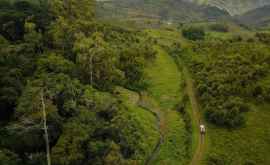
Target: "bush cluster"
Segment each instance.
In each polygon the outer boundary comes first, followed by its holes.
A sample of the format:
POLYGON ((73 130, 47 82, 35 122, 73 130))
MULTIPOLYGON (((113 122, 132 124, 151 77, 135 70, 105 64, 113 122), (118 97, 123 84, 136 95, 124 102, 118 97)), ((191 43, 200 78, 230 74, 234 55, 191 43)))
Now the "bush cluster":
POLYGON ((196 79, 199 96, 203 104, 203 107, 206 111, 206 115, 208 120, 216 124, 223 126, 234 127, 240 126, 245 122, 243 112, 249 111, 248 101, 246 100, 256 98, 259 100, 268 99, 267 91, 269 91, 269 76, 268 78, 269 70, 270 58, 269 54, 270 50, 266 45, 258 43, 251 43, 242 41, 232 42, 230 41, 226 42, 216 42, 206 41, 204 42, 196 43, 193 48, 193 52, 190 59, 190 67, 196 79))
POLYGON ((203 40, 205 37, 205 32, 203 28, 201 27, 188 27, 190 28, 183 29, 182 33, 184 37, 190 40, 195 40, 193 41, 199 40, 203 40))
POLYGON ((144 32, 126 29, 118 26, 103 24, 96 20, 94 15, 95 1, 87 0, 76 0, 62 1, 56 0, 48 1, 44 0, 36 1, 10 1, 0 0, 0 4, 7 4, 4 8, 0 5, 0 55, 0 122, 1 126, 0 133, 0 164, 23 165, 45 164, 46 159, 41 98, 41 92, 46 107, 47 121, 52 159, 53 164, 60 165, 105 164, 134 164, 134 159, 138 154, 145 155, 145 151, 138 144, 142 137, 140 123, 135 119, 129 120, 133 117, 126 112, 128 108, 113 94, 114 86, 136 89, 145 88, 143 69, 147 61, 155 58, 155 52, 152 47, 152 39, 147 37, 144 32))

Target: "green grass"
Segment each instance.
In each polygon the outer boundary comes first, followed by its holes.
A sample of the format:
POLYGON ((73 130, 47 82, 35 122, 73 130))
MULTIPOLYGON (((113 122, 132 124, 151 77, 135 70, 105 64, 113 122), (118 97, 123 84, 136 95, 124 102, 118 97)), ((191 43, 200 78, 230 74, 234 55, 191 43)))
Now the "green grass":
POLYGON ((270 151, 270 110, 269 112, 270 105, 261 105, 257 106, 253 106, 252 110, 246 114, 247 118, 247 123, 243 128, 232 130, 225 129, 218 127, 212 126, 208 128, 208 133, 210 137, 210 148, 208 151, 208 155, 220 161, 225 165, 244 165, 249 163, 256 165, 265 165, 270 164, 270 159, 269 155, 270 151))
POLYGON ((137 153, 135 158, 141 165, 147 159, 154 149, 158 141, 160 136, 156 125, 156 119, 154 115, 150 112, 142 108, 137 105, 137 102, 139 98, 138 94, 135 92, 122 88, 118 87, 115 91, 119 92, 119 97, 123 102, 127 108, 127 111, 126 111, 133 121, 136 121, 137 125, 138 126, 136 126, 142 137, 142 139, 138 141, 138 145, 142 150, 137 153))
POLYGON ((155 165, 164 164, 186 164, 187 158, 188 153, 186 144, 187 138, 187 132, 185 129, 185 124, 180 114, 174 110, 175 106, 181 99, 181 92, 180 90, 182 81, 180 72, 178 70, 177 66, 174 61, 165 51, 158 47, 156 47, 158 54, 156 59, 154 63, 148 66, 145 71, 148 76, 147 80, 150 86, 148 90, 153 97, 159 104, 161 109, 164 113, 166 132, 165 130, 164 142, 161 146, 160 151, 154 163, 155 165))
POLYGON ((187 40, 183 37, 181 32, 176 30, 177 29, 170 28, 172 29, 157 29, 145 30, 148 34, 150 36, 158 40, 158 44, 162 46, 170 46, 175 42, 180 42, 182 46, 185 46, 187 44, 187 40))
POLYGON ((206 34, 206 39, 208 40, 217 39, 221 39, 225 40, 228 39, 232 39, 239 36, 246 40, 253 37, 254 35, 254 33, 253 32, 241 31, 224 32, 223 32, 207 31, 206 34))
POLYGON ((181 75, 173 59, 163 50, 159 48, 156 48, 158 52, 158 55, 156 60, 154 64, 149 67, 146 71, 146 73, 148 77, 148 82, 150 85, 149 90, 152 95, 159 101, 161 107, 165 109, 172 109, 180 100, 180 87, 182 79, 181 80, 181 75))
MULTIPOLYGON (((258 105, 253 107, 251 111, 245 114, 247 119, 246 126, 232 130, 227 129, 215 126, 209 123, 207 125, 207 149, 206 157, 203 164, 220 165, 266 165, 270 164, 270 156, 268 156, 270 152, 270 105, 258 105), (209 158, 215 161, 210 163, 209 158)), ((174 86, 176 81, 181 81, 181 75, 178 73, 173 73, 174 70, 171 59, 167 59, 166 53, 158 47, 159 55, 157 61, 147 69, 147 73, 150 74, 149 78, 150 86, 149 90, 154 98, 158 101, 163 109, 168 113, 178 98, 177 91, 181 94, 179 87, 174 86), (171 75, 178 75, 177 78, 171 75)), ((186 137, 181 135, 186 134, 180 130, 184 130, 181 119, 177 118, 176 114, 172 113, 169 115, 167 114, 166 118, 171 121, 167 123, 170 130, 166 137, 166 141, 162 147, 155 164, 186 164, 184 159, 181 154, 178 159, 174 153, 186 151, 182 150, 185 144, 179 144, 182 142, 176 140, 183 138, 183 141, 186 137), (174 129, 178 129, 178 133, 174 132, 174 129), (174 146, 182 146, 182 148, 176 148, 174 146), (177 139, 174 141, 169 139, 177 139)), ((169 45, 175 41, 179 41, 186 44, 188 47, 188 41, 182 38, 178 31, 162 30, 147 30, 148 34, 158 40, 160 45, 169 45)), ((228 33, 224 33, 207 30, 207 39, 228 39, 237 36, 244 36, 246 38, 253 36, 255 32, 249 31, 233 25, 228 33)), ((194 121, 192 121, 192 151, 195 151, 198 141, 198 128, 194 121)), ((190 105, 186 106, 189 114, 191 112, 190 105)))
POLYGON ((168 165, 187 164, 189 156, 189 154, 187 148, 188 147, 185 142, 187 141, 187 132, 186 132, 184 127, 184 123, 179 113, 171 110, 171 111, 166 113, 167 127, 167 132, 164 137, 164 142, 161 146, 161 148, 156 160, 154 161, 153 165, 164 164, 168 165))

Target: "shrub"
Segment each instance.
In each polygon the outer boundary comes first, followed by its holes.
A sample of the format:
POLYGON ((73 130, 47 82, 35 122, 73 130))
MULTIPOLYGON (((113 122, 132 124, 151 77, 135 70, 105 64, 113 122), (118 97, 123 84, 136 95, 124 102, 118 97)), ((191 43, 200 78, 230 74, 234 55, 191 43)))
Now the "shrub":
POLYGON ((227 159, 226 161, 226 157, 225 155, 221 155, 216 153, 212 153, 212 154, 208 156, 207 161, 208 163, 206 164, 211 165, 225 165, 229 164, 228 161, 227 159))
POLYGON ((259 41, 265 43, 266 44, 270 44, 270 33, 256 33, 255 37, 256 35, 256 39, 257 37, 259 41))
POLYGON ((183 36, 188 39, 191 40, 203 40, 205 37, 205 32, 203 28, 199 27, 189 27, 191 28, 184 29, 182 32, 183 36))
POLYGON ((207 119, 213 123, 221 126, 232 127, 238 127, 245 123, 244 116, 244 112, 249 111, 249 106, 247 103, 247 98, 254 99, 259 97, 266 100, 269 98, 270 81, 268 80, 267 76, 269 64, 269 48, 263 44, 242 42, 232 42, 234 43, 226 42, 220 43, 208 41, 209 42, 198 42, 194 47, 192 57, 190 61, 191 63, 191 69, 195 77, 199 96, 205 110, 207 119))
POLYGON ((17 165, 21 164, 21 161, 18 156, 14 153, 8 150, 0 150, 0 164, 3 165, 17 165))

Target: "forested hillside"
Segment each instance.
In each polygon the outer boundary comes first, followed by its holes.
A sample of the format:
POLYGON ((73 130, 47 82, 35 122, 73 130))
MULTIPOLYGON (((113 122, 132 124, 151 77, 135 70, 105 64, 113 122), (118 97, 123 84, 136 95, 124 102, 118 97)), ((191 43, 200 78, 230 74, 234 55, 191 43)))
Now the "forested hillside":
POLYGON ((143 89, 147 86, 143 79, 143 68, 146 62, 156 57, 151 45, 152 41, 142 32, 117 26, 106 25, 95 20, 95 1, 90 0, 50 1, 43 0, 39 1, 13 1, 1 0, 0 45, 0 114, 1 118, 0 141, 0 165, 29 165, 46 164, 46 144, 44 138, 44 131, 48 130, 48 148, 51 153, 51 163, 56 165, 111 164, 126 164, 144 161, 153 147, 154 138, 146 133, 146 127, 139 122, 140 118, 134 118, 130 112, 134 109, 126 104, 114 91, 116 86, 120 86, 134 90, 143 89), (150 136, 153 140, 146 140, 150 136))

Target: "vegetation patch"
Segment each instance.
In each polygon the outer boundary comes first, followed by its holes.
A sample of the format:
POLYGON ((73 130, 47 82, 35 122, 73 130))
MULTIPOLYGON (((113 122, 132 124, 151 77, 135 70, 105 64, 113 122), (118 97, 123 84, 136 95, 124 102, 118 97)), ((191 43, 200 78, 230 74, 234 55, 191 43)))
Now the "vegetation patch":
POLYGON ((185 125, 184 121, 181 115, 177 112, 175 108, 177 104, 181 101, 181 94, 180 87, 182 82, 181 75, 172 57, 169 56, 162 48, 156 47, 158 53, 157 58, 153 64, 146 68, 146 73, 148 76, 148 83, 150 84, 148 90, 153 97, 159 104, 161 109, 164 113, 165 122, 165 126, 164 140, 160 147, 160 150, 153 164, 160 164, 164 163, 171 164, 180 163, 180 162, 184 164, 187 163, 187 157, 189 156, 188 145, 188 134, 185 125))
POLYGON ((221 164, 228 165, 251 164, 249 165, 265 164, 269 164, 270 160, 268 155, 270 146, 269 138, 270 126, 268 121, 270 120, 269 106, 267 103, 262 105, 252 105, 251 111, 246 114, 246 125, 239 129, 226 129, 210 125, 209 126, 208 132, 210 140, 210 147, 208 151, 208 158, 205 163, 211 165, 219 165, 221 164))
POLYGON ((203 40, 205 37, 205 32, 203 28, 201 27, 188 27, 190 28, 184 29, 183 28, 182 33, 184 37, 190 40, 195 40, 193 41, 199 40, 203 40))
POLYGON ((244 117, 242 112, 248 111, 248 106, 245 101, 245 97, 257 97, 261 96, 260 86, 258 82, 266 76, 268 72, 268 68, 267 61, 269 48, 261 44, 253 44, 242 42, 228 43, 210 42, 203 42, 198 44, 194 47, 195 53, 192 57, 191 67, 197 81, 197 87, 199 92, 200 98, 203 103, 204 108, 206 112, 206 116, 208 120, 219 125, 224 125, 232 127, 236 127, 244 123, 244 117))

